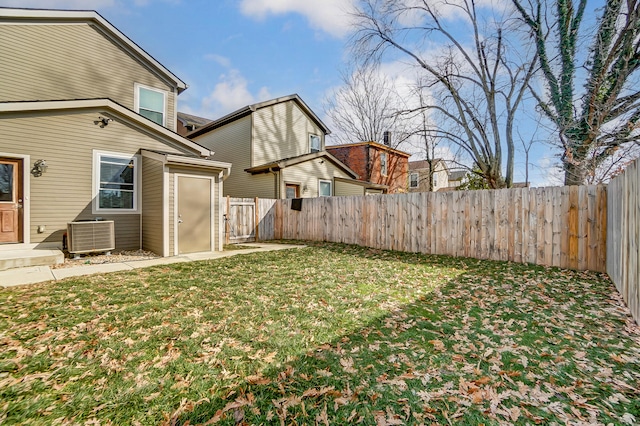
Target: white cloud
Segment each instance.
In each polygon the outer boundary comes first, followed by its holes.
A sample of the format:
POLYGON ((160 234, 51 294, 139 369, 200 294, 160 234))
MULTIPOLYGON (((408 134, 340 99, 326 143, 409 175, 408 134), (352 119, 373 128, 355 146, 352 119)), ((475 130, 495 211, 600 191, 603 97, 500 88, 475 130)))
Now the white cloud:
POLYGON ((225 68, 230 68, 231 66, 231 60, 227 57, 221 55, 215 54, 207 54, 203 57, 207 60, 210 60, 215 62, 219 65, 225 68))
POLYGON ((290 13, 297 13, 306 17, 312 27, 328 33, 336 37, 343 37, 348 33, 351 27, 351 19, 349 12, 353 6, 354 0, 241 0, 240 9, 244 15, 257 19, 264 19, 269 15, 282 15, 290 13))
POLYGON ((217 118, 244 106, 272 98, 268 88, 263 87, 259 90, 257 95, 252 94, 249 88, 249 82, 243 77, 239 71, 235 69, 231 69, 226 73, 221 75, 218 82, 211 93, 202 100, 202 106, 205 116, 217 118))
MULTIPOLYGON (((464 20, 469 21, 470 17, 465 11, 468 8, 466 0, 433 0, 427 3, 440 19, 455 21, 456 20, 464 20)), ((405 0, 401 3, 405 6, 403 13, 399 14, 398 18, 400 24, 407 26, 414 26, 418 25, 425 19, 424 4, 423 0, 405 0)), ((502 14, 516 9, 510 0, 475 0, 476 11, 481 14, 488 12, 502 14)))
POLYGON ((546 155, 537 160, 537 164, 529 164, 534 167, 530 172, 531 187, 538 187, 559 186, 563 185, 564 179, 564 173, 562 167, 558 161, 557 157, 546 155))

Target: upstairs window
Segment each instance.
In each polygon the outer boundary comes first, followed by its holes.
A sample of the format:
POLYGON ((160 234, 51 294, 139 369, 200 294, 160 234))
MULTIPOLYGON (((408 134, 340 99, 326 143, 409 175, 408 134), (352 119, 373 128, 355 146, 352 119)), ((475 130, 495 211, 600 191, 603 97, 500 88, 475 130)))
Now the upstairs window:
POLYGON ((387 153, 383 152, 380 154, 381 174, 383 176, 387 176, 388 172, 387 153))
POLYGON ((418 179, 419 175, 416 173, 411 173, 410 176, 410 188, 417 188, 418 186, 418 179))
POLYGON ((309 137, 310 153, 320 152, 321 150, 321 140, 320 136, 313 134, 312 133, 309 137))
POLYGON ((160 125, 165 126, 166 92, 141 85, 136 85, 136 103, 135 107, 137 112, 141 115, 155 122, 160 125))

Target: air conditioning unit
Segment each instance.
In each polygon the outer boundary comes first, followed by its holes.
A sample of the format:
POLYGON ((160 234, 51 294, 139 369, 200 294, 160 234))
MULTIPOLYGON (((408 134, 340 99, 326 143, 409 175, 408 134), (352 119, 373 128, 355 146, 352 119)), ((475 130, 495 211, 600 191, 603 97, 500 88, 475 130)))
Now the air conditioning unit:
POLYGON ((95 252, 108 252, 115 249, 115 244, 114 221, 78 221, 74 222, 69 222, 67 226, 67 233, 68 249, 69 253, 77 254, 95 252))

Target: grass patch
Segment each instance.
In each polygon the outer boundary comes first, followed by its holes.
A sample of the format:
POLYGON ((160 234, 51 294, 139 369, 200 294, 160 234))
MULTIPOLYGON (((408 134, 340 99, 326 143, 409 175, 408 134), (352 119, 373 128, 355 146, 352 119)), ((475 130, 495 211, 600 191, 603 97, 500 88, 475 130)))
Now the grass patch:
POLYGON ((7 424, 39 424, 99 422, 103 424, 237 424, 447 424, 636 423, 640 418, 637 385, 640 381, 640 335, 610 282, 604 275, 506 263, 382 251, 335 244, 315 244, 307 248, 242 255, 211 261, 183 263, 0 290, 0 419, 7 424))

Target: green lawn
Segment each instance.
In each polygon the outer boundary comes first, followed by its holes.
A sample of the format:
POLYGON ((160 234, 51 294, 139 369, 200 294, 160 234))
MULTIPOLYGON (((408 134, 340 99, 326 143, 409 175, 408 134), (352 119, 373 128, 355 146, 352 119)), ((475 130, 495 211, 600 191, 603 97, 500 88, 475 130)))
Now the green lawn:
POLYGON ((429 424, 635 424, 640 423, 640 334, 609 280, 604 275, 506 263, 389 252, 335 244, 317 244, 307 248, 243 255, 212 261, 185 263, 0 290, 0 424, 240 424, 327 425, 357 423, 369 425, 429 424))

